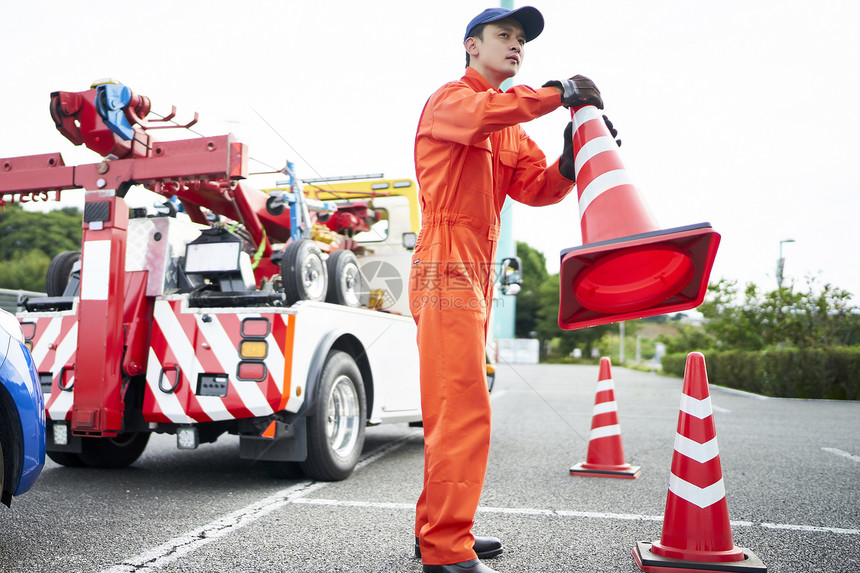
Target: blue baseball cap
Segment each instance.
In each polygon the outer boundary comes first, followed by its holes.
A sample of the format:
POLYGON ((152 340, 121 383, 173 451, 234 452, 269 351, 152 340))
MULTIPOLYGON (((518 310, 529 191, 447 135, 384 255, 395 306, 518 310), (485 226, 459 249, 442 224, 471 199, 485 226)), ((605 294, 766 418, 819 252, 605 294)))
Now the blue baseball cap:
POLYGON ((493 22, 510 17, 516 19, 520 24, 523 30, 527 42, 536 38, 542 31, 544 27, 544 20, 542 14, 535 8, 530 6, 526 6, 513 10, 502 8, 490 8, 485 10, 471 20, 466 29, 466 33, 463 42, 467 39, 474 28, 479 25, 493 22))

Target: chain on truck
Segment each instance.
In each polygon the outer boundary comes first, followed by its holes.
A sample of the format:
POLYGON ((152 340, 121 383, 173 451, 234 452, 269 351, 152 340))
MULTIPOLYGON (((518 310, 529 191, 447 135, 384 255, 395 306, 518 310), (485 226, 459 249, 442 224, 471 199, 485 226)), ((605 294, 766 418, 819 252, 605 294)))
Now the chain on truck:
POLYGON ((414 182, 407 180, 379 180, 302 186, 288 163, 289 186, 262 191, 248 186, 248 148, 230 135, 165 141, 151 137, 157 130, 175 126, 175 110, 163 118, 150 119, 151 101, 120 84, 103 81, 82 92, 51 93, 50 112, 58 130, 75 145, 84 145, 104 158, 97 163, 67 167, 59 153, 0 159, 0 202, 58 198, 63 190, 84 188, 82 249, 56 256, 47 271, 46 297, 24 299, 18 316, 44 387, 48 425, 47 456, 65 466, 123 467, 136 461, 153 433, 176 434, 179 449, 193 449, 226 433, 238 435, 241 458, 263 461, 274 476, 290 476, 299 471, 312 478, 331 480, 347 478, 358 460, 367 424, 421 421, 414 325, 406 298, 409 256, 420 223, 414 182), (123 197, 135 185, 166 198, 164 214, 128 207, 123 197))

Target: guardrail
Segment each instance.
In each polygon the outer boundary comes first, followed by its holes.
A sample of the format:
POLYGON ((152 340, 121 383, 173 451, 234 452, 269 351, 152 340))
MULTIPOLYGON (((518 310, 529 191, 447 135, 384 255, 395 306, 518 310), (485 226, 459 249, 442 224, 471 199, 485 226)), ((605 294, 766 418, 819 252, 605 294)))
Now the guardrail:
POLYGON ((0 289, 0 308, 12 313, 16 313, 19 309, 18 302, 23 296, 34 297, 43 297, 47 296, 46 293, 41 292, 29 291, 21 289, 0 289))

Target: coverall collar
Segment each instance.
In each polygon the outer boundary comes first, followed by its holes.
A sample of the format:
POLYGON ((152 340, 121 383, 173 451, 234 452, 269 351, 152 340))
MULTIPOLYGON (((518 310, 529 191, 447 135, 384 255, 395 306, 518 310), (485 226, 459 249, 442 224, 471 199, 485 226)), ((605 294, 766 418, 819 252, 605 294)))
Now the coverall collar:
POLYGON ((465 74, 462 79, 462 81, 478 92, 491 90, 495 92, 499 92, 476 70, 470 66, 466 68, 465 74))

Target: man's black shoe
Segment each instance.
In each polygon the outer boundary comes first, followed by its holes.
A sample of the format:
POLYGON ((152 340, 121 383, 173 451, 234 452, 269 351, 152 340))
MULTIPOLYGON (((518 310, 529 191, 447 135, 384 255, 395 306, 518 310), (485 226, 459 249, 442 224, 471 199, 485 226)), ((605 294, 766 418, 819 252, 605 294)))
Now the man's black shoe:
MULTIPOLYGON (((473 549, 474 549, 479 559, 486 559, 495 557, 499 555, 503 552, 503 547, 501 542, 498 538, 492 537, 480 537, 476 536, 473 549)), ((418 538, 416 536, 415 541, 415 556, 420 559, 421 556, 420 547, 418 538)))
POLYGON ((484 565, 477 558, 469 561, 454 564, 440 565, 423 565, 423 573, 497 573, 496 571, 484 565))

